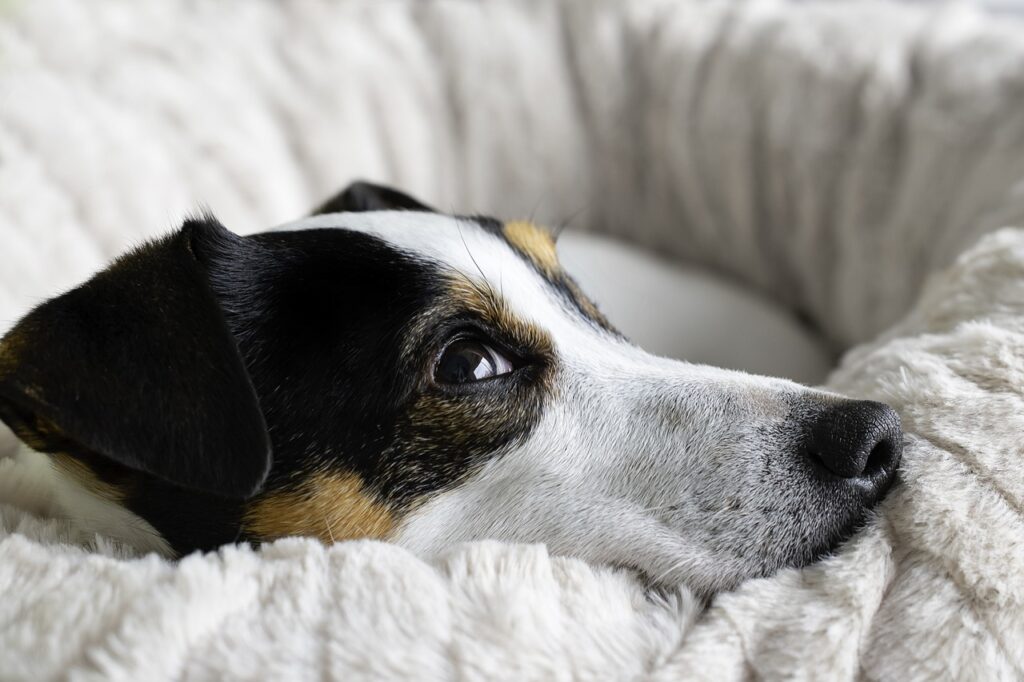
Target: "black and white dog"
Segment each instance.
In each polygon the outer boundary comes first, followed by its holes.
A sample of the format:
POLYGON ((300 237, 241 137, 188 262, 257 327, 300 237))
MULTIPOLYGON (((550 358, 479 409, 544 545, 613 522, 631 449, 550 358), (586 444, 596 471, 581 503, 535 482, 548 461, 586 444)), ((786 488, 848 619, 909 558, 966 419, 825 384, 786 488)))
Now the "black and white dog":
POLYGON ((396 191, 361 183, 348 188, 310 217, 263 234, 237 237, 209 216, 189 220, 176 233, 126 254, 85 284, 41 305, 19 322, 0 343, 0 416, 25 444, 18 456, 42 465, 51 476, 61 513, 94 531, 170 556, 238 541, 260 542, 301 534, 329 541, 366 537, 387 539, 428 555, 459 541, 484 538, 546 543, 552 552, 638 569, 654 583, 684 582, 704 596, 779 568, 809 563, 850 533, 889 487, 899 464, 902 437, 897 415, 883 404, 851 400, 784 381, 652 357, 622 338, 560 267, 551 236, 531 224, 438 214, 396 191))

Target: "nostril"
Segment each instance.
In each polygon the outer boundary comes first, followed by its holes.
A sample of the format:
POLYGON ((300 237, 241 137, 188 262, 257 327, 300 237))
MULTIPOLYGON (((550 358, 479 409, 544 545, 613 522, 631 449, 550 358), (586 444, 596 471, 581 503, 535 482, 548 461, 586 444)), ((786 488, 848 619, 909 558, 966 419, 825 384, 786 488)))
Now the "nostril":
POLYGON ((879 473, 886 470, 892 464, 895 447, 894 442, 889 438, 882 438, 871 450, 866 461, 862 476, 873 478, 879 473))
POLYGON ((820 468, 835 476, 845 479, 865 479, 876 482, 882 478, 880 473, 892 474, 900 457, 902 435, 898 415, 887 405, 870 401, 844 401, 832 405, 817 414, 810 425, 804 448, 805 455, 820 468))

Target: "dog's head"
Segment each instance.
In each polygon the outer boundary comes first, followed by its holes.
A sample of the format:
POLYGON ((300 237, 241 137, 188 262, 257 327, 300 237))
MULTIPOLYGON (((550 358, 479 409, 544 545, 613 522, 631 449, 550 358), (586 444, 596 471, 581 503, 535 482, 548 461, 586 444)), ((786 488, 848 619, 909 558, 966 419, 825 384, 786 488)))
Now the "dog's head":
POLYGON ((784 381, 651 357, 617 333, 560 267, 551 236, 530 224, 441 215, 392 190, 361 184, 350 187, 313 216, 278 230, 246 237, 235 236, 210 217, 188 220, 177 233, 131 252, 85 284, 34 309, 0 343, 0 415, 30 448, 50 454, 57 467, 91 492, 140 516, 178 553, 243 539, 257 542, 290 535, 312 535, 328 541, 360 537, 388 538, 428 554, 460 541, 481 538, 547 543, 553 552, 636 568, 656 582, 681 581, 706 594, 787 565, 807 564, 847 534, 884 492, 897 470, 901 437, 897 415, 883 405, 846 399, 784 381))

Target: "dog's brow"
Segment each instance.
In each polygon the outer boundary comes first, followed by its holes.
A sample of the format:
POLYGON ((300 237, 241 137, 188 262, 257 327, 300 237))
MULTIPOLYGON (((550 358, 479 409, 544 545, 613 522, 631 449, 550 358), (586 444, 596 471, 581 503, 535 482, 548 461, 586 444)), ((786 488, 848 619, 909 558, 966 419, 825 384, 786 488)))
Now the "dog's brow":
POLYGON ((453 300, 458 301, 460 306, 471 311, 509 336, 517 343, 537 353, 550 353, 553 346, 550 336, 534 324, 517 316, 510 308, 503 297, 486 281, 479 282, 462 274, 451 278, 449 287, 453 300))

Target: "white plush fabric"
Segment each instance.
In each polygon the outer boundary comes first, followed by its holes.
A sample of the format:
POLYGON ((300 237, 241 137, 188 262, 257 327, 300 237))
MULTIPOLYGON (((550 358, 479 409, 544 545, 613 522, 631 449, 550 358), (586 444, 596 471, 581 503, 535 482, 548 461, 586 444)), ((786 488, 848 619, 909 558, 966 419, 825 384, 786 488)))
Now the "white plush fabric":
MULTIPOLYGON (((888 401, 901 413, 908 435, 903 480, 868 529, 824 563, 745 585, 717 599, 698 621, 686 593, 648 600, 627 575, 547 556, 543 549, 474 544, 430 565, 386 544, 283 542, 257 552, 234 548, 168 565, 152 557, 128 559, 100 538, 79 549, 60 540, 81 541, 72 526, 4 507, 0 519, 0 679, 81 679, 453 677, 476 679, 700 678, 907 679, 1014 679, 1024 676, 1024 485, 1019 434, 1024 432, 1024 232, 996 231, 954 262, 967 245, 1001 225, 1024 224, 1024 28, 961 9, 942 11, 875 4, 813 5, 597 1, 264 3, 22 0, 0 5, 0 319, 11 322, 31 304, 84 278, 133 239, 165 230, 200 201, 244 233, 295 217, 354 176, 394 182, 445 208, 520 216, 616 235, 668 255, 709 265, 759 289, 812 321, 836 351, 884 335, 849 352, 828 385, 840 391, 888 401), (926 276, 948 265, 904 320, 926 276)), ((10 462, 0 462, 0 495, 17 504, 30 486, 10 462)))

